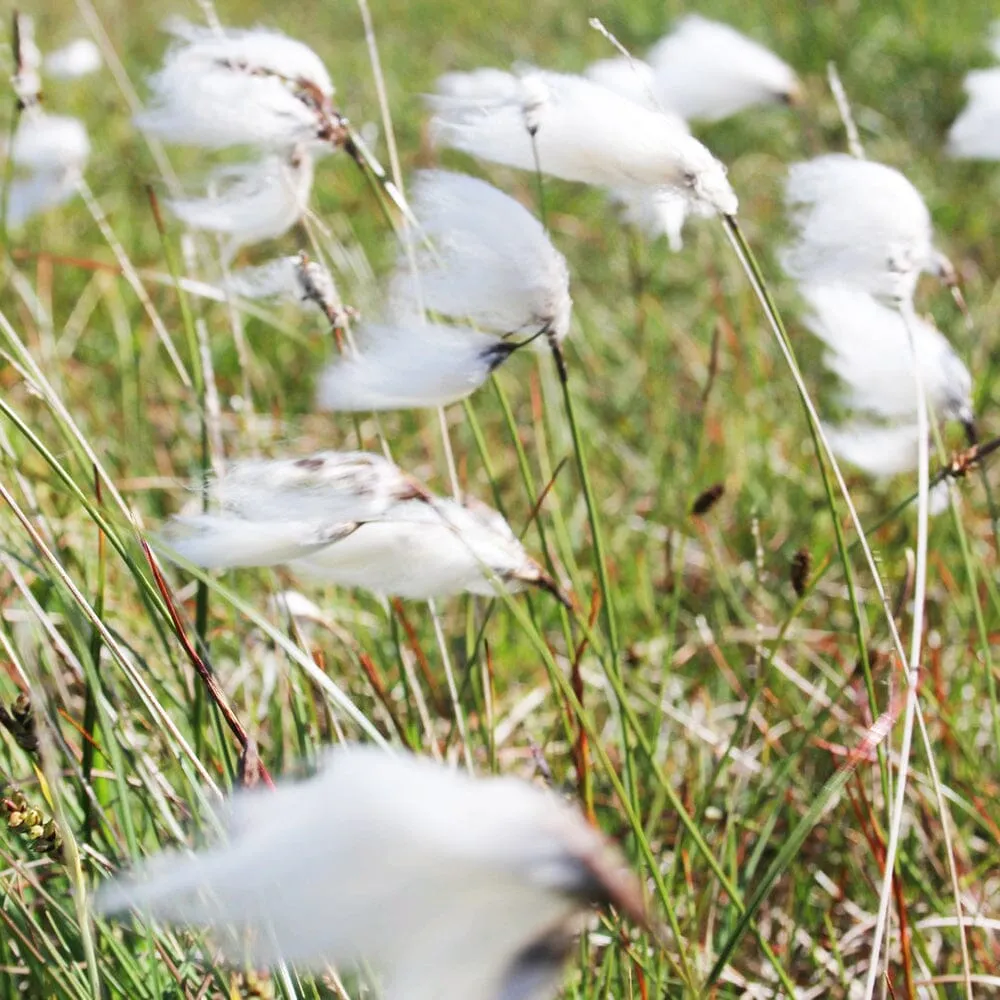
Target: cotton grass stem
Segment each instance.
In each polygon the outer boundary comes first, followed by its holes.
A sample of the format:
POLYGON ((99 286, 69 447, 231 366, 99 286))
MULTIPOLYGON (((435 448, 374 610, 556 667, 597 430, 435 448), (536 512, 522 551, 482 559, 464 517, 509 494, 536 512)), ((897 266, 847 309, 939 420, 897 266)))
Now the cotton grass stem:
POLYGON ((459 697, 458 689, 455 678, 440 617, 433 600, 427 602, 433 626, 435 635, 441 657, 453 710, 455 721, 462 744, 462 751, 465 765, 470 774, 474 772, 469 742, 466 722, 459 697))
POLYGON ((895 864, 904 818, 906 790, 917 704, 927 579, 927 553, 929 510, 929 442, 930 432, 925 389, 916 355, 916 347, 913 335, 913 308, 905 299, 899 307, 906 325, 914 358, 914 376, 917 399, 918 471, 917 544, 911 639, 907 671, 907 687, 899 761, 882 884, 863 1000, 872 1000, 878 975, 882 941, 887 929, 888 914, 892 896, 895 864))
POLYGON ((862 524, 835 456, 826 437, 821 421, 806 386, 779 313, 767 289, 762 273, 735 217, 723 216, 723 225, 732 247, 744 270, 776 338, 781 352, 791 372, 802 404, 807 414, 819 461, 825 455, 845 503, 884 612, 895 651, 901 664, 907 663, 907 655, 892 613, 892 608, 862 524))

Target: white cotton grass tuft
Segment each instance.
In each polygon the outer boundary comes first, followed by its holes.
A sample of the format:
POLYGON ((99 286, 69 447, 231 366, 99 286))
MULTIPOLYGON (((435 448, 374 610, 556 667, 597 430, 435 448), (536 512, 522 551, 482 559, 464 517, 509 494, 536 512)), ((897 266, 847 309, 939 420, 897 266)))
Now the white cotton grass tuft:
POLYGON ((806 325, 827 347, 826 364, 842 382, 842 402, 849 410, 890 419, 912 419, 917 409, 917 396, 913 369, 915 356, 928 403, 940 416, 972 426, 971 375, 946 338, 930 323, 914 315, 908 324, 899 311, 880 302, 865 290, 841 285, 805 285, 799 290, 810 307, 805 317, 806 325))
POLYGON ((486 68, 471 73, 450 73, 438 79, 437 94, 429 99, 434 113, 430 129, 436 142, 493 162, 525 170, 536 170, 567 180, 606 186, 642 186, 672 188, 724 215, 735 215, 739 203, 726 177, 725 167, 686 130, 677 128, 676 119, 643 106, 581 76, 526 69, 514 74, 486 68))
POLYGON ((879 424, 857 420, 837 426, 825 426, 824 430, 829 444, 836 456, 876 479, 887 478, 915 470, 918 464, 919 444, 919 431, 916 423, 911 422, 892 425, 879 424))
POLYGON ((1000 160, 1000 67, 969 72, 963 81, 968 102, 948 132, 947 152, 953 157, 964 159, 1000 160))
POLYGON ((585 69, 584 76, 591 81, 639 104, 654 110, 660 110, 656 95, 655 71, 646 61, 632 57, 618 56, 595 61, 585 69))
POLYGON ((311 577, 384 595, 424 600, 466 592, 494 597, 498 585, 513 592, 534 584, 566 600, 555 583, 525 550, 499 513, 471 500, 463 504, 433 496, 423 486, 383 458, 365 453, 322 452, 302 459, 240 462, 228 474, 207 483, 210 513, 178 516, 170 521, 161 542, 168 551, 209 569, 283 565, 311 577))
POLYGON ((299 146, 289 154, 270 154, 257 161, 217 168, 211 175, 209 183, 210 193, 206 197, 168 200, 166 204, 172 213, 189 228, 217 233, 223 238, 223 254, 228 262, 242 247, 283 235, 300 219, 307 207, 313 179, 313 159, 299 146))
POLYGON ((11 144, 10 157, 16 167, 36 173, 55 172, 82 168, 88 160, 91 146, 87 132, 82 122, 74 117, 46 113, 36 110, 21 116, 11 144))
POLYGON ((680 251, 683 247, 683 228, 692 207, 687 199, 668 189, 630 188, 612 188, 610 192, 612 201, 618 206, 622 220, 635 227, 650 239, 666 238, 671 251, 680 251))
POLYGON ((75 80, 94 73, 101 68, 102 60, 100 50, 92 40, 87 38, 77 38, 62 47, 47 54, 44 60, 44 69, 46 74, 56 79, 65 80, 75 80))
POLYGON ((565 259, 553 246, 542 224, 517 201, 484 181, 466 175, 439 170, 419 171, 410 193, 410 203, 420 227, 413 248, 417 272, 412 271, 410 254, 402 254, 390 292, 394 312, 404 315, 419 312, 421 306, 441 316, 467 320, 478 327, 501 334, 546 332, 559 343, 569 331, 572 302, 569 293, 569 275, 565 259))
POLYGON ((379 455, 360 451, 350 452, 321 451, 302 458, 284 459, 249 459, 233 463, 224 476, 210 479, 205 487, 211 500, 224 512, 249 521, 273 521, 288 517, 303 521, 369 521, 383 516, 403 500, 426 499, 430 496, 422 485, 389 460, 379 455))
POLYGON ((419 756, 351 745, 326 753, 313 777, 280 783, 277 788, 238 791, 219 817, 227 828, 227 839, 189 856, 170 851, 147 861, 129 876, 105 883, 96 897, 95 908, 104 915, 133 910, 145 918, 174 925, 208 927, 229 961, 258 968, 283 962, 318 972, 333 964, 352 971, 370 970, 380 980, 385 1000, 540 1000, 556 993, 564 965, 592 905, 610 903, 635 921, 646 922, 641 887, 617 850, 577 812, 552 793, 512 777, 475 778, 419 756))
POLYGON ((444 406, 470 396, 523 342, 507 340, 466 327, 427 322, 411 315, 396 322, 360 324, 356 334, 356 346, 331 362, 320 377, 316 400, 321 409, 345 412, 393 410, 444 406))
POLYGON ((151 99, 146 109, 136 116, 137 126, 167 142, 214 149, 245 145, 284 150, 301 143, 328 139, 337 119, 329 104, 334 89, 327 70, 318 55, 306 45, 268 28, 224 29, 197 26, 175 18, 166 27, 176 40, 166 53, 162 68, 150 78, 151 99))
POLYGON ((36 106, 21 114, 10 148, 10 159, 17 171, 9 186, 7 194, 7 223, 15 227, 20 226, 32 216, 62 204, 74 195, 90 153, 90 143, 84 124, 74 117, 48 114, 36 106))
MULTIPOLYGON (((967 95, 967 104, 949 130, 947 150, 950 155, 957 158, 995 160, 1000 159, 1000 67, 968 72, 963 84, 967 95)), ((995 22, 991 32, 990 47, 995 58, 1000 60, 1000 22, 995 22)))
POLYGON ((934 246, 930 214, 918 190, 898 171, 885 165, 843 154, 830 154, 791 166, 785 190, 786 205, 796 234, 782 256, 782 264, 791 277, 806 283, 847 283, 896 302, 911 301, 920 272, 941 273, 947 263, 934 246))
POLYGON ((654 94, 660 105, 688 120, 720 120, 753 105, 778 102, 793 103, 799 99, 801 86, 794 70, 772 52, 728 25, 691 14, 680 19, 672 32, 659 41, 647 55, 654 82, 654 94))
POLYGON ((228 277, 228 288, 231 293, 246 299, 282 300, 296 303, 301 307, 316 307, 329 317, 336 312, 340 300, 332 274, 322 263, 310 259, 303 251, 295 255, 277 258, 264 264, 240 269, 231 272, 228 277))

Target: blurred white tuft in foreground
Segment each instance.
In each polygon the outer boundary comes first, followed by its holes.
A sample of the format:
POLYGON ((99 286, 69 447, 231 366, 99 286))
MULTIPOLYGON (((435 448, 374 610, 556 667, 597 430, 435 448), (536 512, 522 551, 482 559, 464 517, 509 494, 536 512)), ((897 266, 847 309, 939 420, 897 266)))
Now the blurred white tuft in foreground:
POLYGON ((640 885, 615 848, 579 814, 550 793, 511 777, 476 779, 419 757, 351 745, 328 753, 314 777, 236 794, 224 812, 229 840, 191 856, 163 854, 145 863, 132 877, 105 884, 95 906, 104 914, 133 910, 158 922, 209 927, 231 962, 261 967, 282 961, 321 972, 330 963, 358 970, 367 965, 381 979, 386 1000, 531 1000, 553 994, 590 906, 610 904, 641 923, 645 918, 640 885))
POLYGON ((100 51, 94 42, 87 38, 78 38, 59 49, 51 52, 44 58, 44 71, 55 79, 75 80, 96 72, 103 65, 100 51))

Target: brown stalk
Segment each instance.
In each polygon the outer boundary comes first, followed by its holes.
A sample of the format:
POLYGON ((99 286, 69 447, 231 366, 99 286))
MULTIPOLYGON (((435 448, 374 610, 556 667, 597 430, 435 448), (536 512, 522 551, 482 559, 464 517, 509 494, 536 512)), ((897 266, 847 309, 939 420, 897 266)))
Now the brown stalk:
MULTIPOLYGON (((188 658, 229 728, 239 743, 242 753, 246 754, 251 741, 246 730, 230 706, 212 670, 200 655, 188 637, 168 585, 148 544, 144 538, 139 540, 154 577, 157 587, 164 599, 177 636, 188 658)), ((269 788, 274 788, 273 780, 262 761, 259 765, 259 775, 262 782, 269 788)))

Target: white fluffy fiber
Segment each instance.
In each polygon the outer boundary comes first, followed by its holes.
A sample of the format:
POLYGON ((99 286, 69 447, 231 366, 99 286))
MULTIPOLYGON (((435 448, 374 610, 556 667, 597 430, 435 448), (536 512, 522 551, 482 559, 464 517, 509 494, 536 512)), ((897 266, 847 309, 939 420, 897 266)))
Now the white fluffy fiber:
POLYGON ((281 236, 297 222, 307 207, 313 179, 313 160, 299 148, 290 155, 270 154, 257 161, 217 169, 211 176, 210 187, 216 191, 202 198, 168 200, 167 204, 172 213, 190 228, 218 233, 224 237, 224 256, 231 260, 241 247, 281 236))
POLYGON ((589 80, 639 104, 658 111, 659 105, 656 95, 656 82, 653 67, 641 59, 619 56, 599 60, 589 65, 583 73, 589 80))
POLYGON ((98 895, 97 908, 107 914, 133 909, 146 917, 181 926, 209 926, 230 960, 260 968, 282 961, 320 971, 332 963, 351 968, 368 965, 382 981, 385 1000, 495 1000, 499 997, 540 998, 556 990, 563 951, 534 947, 558 935, 568 948, 596 885, 618 905, 638 915, 639 888, 619 856, 583 818, 551 794, 514 778, 476 779, 412 755, 348 745, 327 754, 314 777, 268 789, 238 792, 225 811, 229 839, 192 855, 166 853, 146 862, 133 876, 106 883, 98 895), (536 983, 527 993, 516 976, 536 983))
POLYGON ((536 168, 535 149, 542 172, 568 180, 607 186, 634 185, 673 188, 723 214, 735 214, 738 203, 723 166, 703 145, 677 126, 674 119, 638 104, 580 76, 533 70, 513 74, 486 68, 472 73, 449 73, 438 80, 437 95, 430 99, 434 114, 431 132, 437 142, 483 159, 525 170, 536 168), (534 144, 528 128, 534 131, 534 144))
POLYGON ((47 114, 35 107, 22 114, 11 144, 10 157, 18 173, 12 180, 7 193, 7 219, 9 226, 19 226, 32 216, 63 203, 73 196, 90 153, 90 142, 83 123, 73 117, 47 114))
POLYGON ((678 251, 683 248, 683 228, 689 214, 691 206, 687 199, 668 189, 658 189, 617 187, 610 190, 611 200, 618 205, 622 219, 637 228, 651 239, 666 237, 671 250, 678 251))
POLYGON ((754 104, 794 101, 799 91, 799 83, 794 71, 771 51, 727 25, 692 14, 681 19, 672 32, 659 41, 646 56, 653 76, 655 97, 661 106, 676 113, 686 120, 719 120, 754 104))
POLYGON ((948 153, 957 158, 993 160, 1000 159, 1000 67, 970 72, 965 78, 964 85, 967 96, 967 104, 951 127, 948 137, 948 153))
POLYGON ((403 315, 419 311, 420 306, 444 316, 471 321, 476 326, 502 334, 548 330, 560 341, 568 334, 572 304, 569 292, 569 277, 565 259, 553 246, 542 224, 517 201, 480 179, 440 170, 420 171, 411 192, 411 205, 421 228, 414 245, 418 273, 413 274, 408 255, 402 255, 391 290, 394 310, 403 315))
POLYGON ((426 322, 412 317, 406 320, 381 324, 365 324, 358 329, 358 349, 332 361, 320 377, 317 398, 322 409, 348 412, 418 408, 443 406, 467 397, 484 383, 490 373, 510 355, 515 345, 470 328, 426 322))
POLYGON ((224 514, 207 514, 179 515, 171 520, 161 541, 167 551, 205 568, 222 569, 279 566, 310 555, 345 537, 356 529, 356 524, 336 522, 324 524, 311 520, 302 521, 285 519, 269 522, 258 518, 252 523, 244 519, 224 514))
MULTIPOLYGON (((805 322, 827 348, 827 366, 842 380, 844 405, 854 411, 896 420, 915 421, 917 410, 914 363, 906 322, 898 310, 883 304, 860 288, 811 285, 799 289, 809 306, 805 322)), ((972 422, 971 374, 943 335, 930 323, 914 315, 911 324, 917 362, 929 405, 941 416, 967 423, 972 422)))
POLYGON ((283 459, 249 459, 234 463, 223 476, 212 479, 205 485, 211 501, 225 512, 249 521, 260 522, 285 519, 323 523, 373 520, 385 516, 396 503, 422 495, 425 491, 416 481, 383 456, 361 451, 346 452, 322 451, 301 458, 283 459))
POLYGON ((44 60, 44 71, 52 78, 64 80, 75 80, 95 72, 103 65, 100 51, 94 42, 87 38, 77 38, 64 46, 47 54, 44 60))
POLYGON ((243 461, 207 486, 212 512, 174 517, 169 523, 162 539, 166 550, 209 569, 285 565, 312 577, 389 596, 424 599, 466 592, 493 596, 497 579, 511 591, 533 583, 555 591, 555 586, 519 542, 502 515, 471 500, 464 505, 435 497, 386 459, 365 453, 322 452, 301 459, 243 461))
POLYGON ((836 456, 876 479, 886 478, 915 470, 918 463, 919 432, 916 423, 906 423, 894 425, 883 425, 861 421, 852 421, 837 427, 825 427, 825 435, 836 456))
POLYGON ((176 39, 165 55, 163 67, 149 79, 151 97, 148 107, 135 118, 140 128, 169 142, 215 149, 244 144, 283 149, 315 138, 324 121, 316 103, 330 98, 334 89, 325 67, 313 49, 280 33, 262 28, 238 30, 194 26, 182 20, 172 20, 167 27, 176 39))
POLYGON ((431 504, 413 500, 399 505, 383 520, 364 524, 348 537, 334 545, 289 563, 290 568, 314 578, 387 596, 424 600, 464 593, 495 597, 498 585, 514 593, 528 584, 547 586, 547 576, 518 541, 503 518, 488 508, 463 506, 451 500, 440 499, 431 504))
POLYGON ((791 166, 786 187, 786 202, 796 234, 781 258, 787 272, 799 281, 815 283, 846 283, 897 301, 911 299, 921 271, 938 271, 941 257, 933 247, 930 215, 920 194, 899 171, 881 164, 841 154, 830 154, 791 166))
POLYGON ((10 155, 15 167, 35 173, 49 173, 82 168, 88 160, 91 148, 87 132, 82 122, 74 117, 44 113, 37 109, 21 116, 11 144, 10 155))

